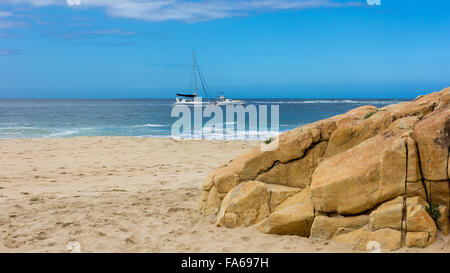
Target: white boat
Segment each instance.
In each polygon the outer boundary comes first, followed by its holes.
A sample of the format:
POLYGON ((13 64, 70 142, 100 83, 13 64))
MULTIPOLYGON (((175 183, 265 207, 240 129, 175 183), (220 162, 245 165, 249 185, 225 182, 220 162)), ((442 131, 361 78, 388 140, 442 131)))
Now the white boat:
POLYGON ((211 102, 207 101, 198 100, 199 97, 196 96, 191 98, 187 97, 185 97, 187 96, 182 94, 178 94, 176 95, 182 97, 180 98, 176 97, 176 102, 172 105, 175 106, 191 106, 200 105, 204 106, 212 104, 211 102))
POLYGON ((222 95, 217 98, 217 99, 214 103, 214 104, 219 106, 234 105, 244 105, 245 103, 245 101, 241 100, 237 100, 226 98, 226 97, 222 95))
POLYGON ((195 55, 193 51, 192 55, 193 59, 193 70, 194 88, 194 92, 191 94, 177 93, 176 101, 172 106, 193 106, 200 105, 204 107, 210 105, 224 106, 229 105, 243 105, 246 103, 241 100, 235 100, 227 98, 220 94, 215 101, 210 101, 208 97, 208 90, 206 82, 202 73, 196 61, 195 55), (198 88, 197 76, 199 77, 201 85, 205 95, 205 98, 197 96, 198 88))
POLYGON ((206 83, 200 70, 197 64, 195 57, 194 52, 192 53, 193 61, 193 70, 194 88, 194 92, 191 94, 177 93, 176 96, 177 94, 176 102, 172 105, 175 106, 195 106, 199 105, 204 106, 210 105, 213 103, 208 99, 206 87, 206 83), (205 101, 204 98, 197 96, 198 89, 197 78, 197 73, 198 75, 201 83, 206 97, 205 101))

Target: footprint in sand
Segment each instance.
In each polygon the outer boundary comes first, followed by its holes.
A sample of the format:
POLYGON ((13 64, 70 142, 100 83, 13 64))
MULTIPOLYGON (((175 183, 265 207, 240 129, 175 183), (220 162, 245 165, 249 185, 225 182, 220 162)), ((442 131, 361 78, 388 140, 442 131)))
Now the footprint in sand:
POLYGON ((133 235, 131 235, 131 236, 125 239, 126 244, 131 245, 136 245, 138 243, 137 238, 133 235))
POLYGON ((48 238, 48 236, 46 232, 44 231, 39 232, 36 236, 35 234, 34 239, 40 240, 44 240, 48 238))

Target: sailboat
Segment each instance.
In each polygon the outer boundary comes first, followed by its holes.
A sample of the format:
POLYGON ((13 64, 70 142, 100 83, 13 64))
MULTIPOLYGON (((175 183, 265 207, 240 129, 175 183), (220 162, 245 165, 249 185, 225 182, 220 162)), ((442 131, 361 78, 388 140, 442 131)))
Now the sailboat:
POLYGON ((226 98, 221 92, 215 101, 211 102, 208 97, 207 90, 208 90, 206 82, 202 73, 197 63, 195 56, 194 51, 192 52, 193 62, 193 69, 194 89, 194 93, 190 94, 179 93, 175 94, 177 95, 176 102, 172 105, 175 106, 179 105, 190 106, 200 105, 202 106, 215 105, 219 106, 234 105, 242 105, 246 103, 241 100, 235 100, 226 98), (197 74, 199 78, 206 98, 206 99, 199 100, 197 95, 198 87, 197 74))
POLYGON ((196 61, 194 51, 192 52, 193 62, 193 69, 194 89, 194 93, 190 94, 177 93, 176 96, 177 96, 176 101, 173 105, 174 106, 192 106, 199 105, 203 106, 210 105, 213 103, 209 101, 207 93, 206 84, 206 83, 196 61), (200 100, 197 98, 202 98, 197 96, 198 88, 197 75, 199 76, 205 96, 206 96, 206 100, 200 100))

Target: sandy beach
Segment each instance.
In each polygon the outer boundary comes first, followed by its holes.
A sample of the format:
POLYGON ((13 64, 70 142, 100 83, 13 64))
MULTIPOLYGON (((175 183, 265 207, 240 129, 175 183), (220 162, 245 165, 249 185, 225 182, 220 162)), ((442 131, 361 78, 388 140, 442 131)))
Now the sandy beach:
MULTIPOLYGON (((295 236, 268 235, 258 232, 255 227, 229 229, 216 227, 214 217, 202 216, 196 208, 202 183, 209 172, 259 143, 252 141, 209 141, 187 140, 177 141, 170 139, 122 137, 76 137, 72 138, 56 138, 0 140, 0 252, 70 252, 66 245, 70 242, 79 242, 82 252, 353 252, 352 247, 331 241, 315 243, 306 238, 295 236)), ((404 247, 398 252, 450 252, 448 239, 440 235, 435 243, 426 249, 409 249, 404 247)))

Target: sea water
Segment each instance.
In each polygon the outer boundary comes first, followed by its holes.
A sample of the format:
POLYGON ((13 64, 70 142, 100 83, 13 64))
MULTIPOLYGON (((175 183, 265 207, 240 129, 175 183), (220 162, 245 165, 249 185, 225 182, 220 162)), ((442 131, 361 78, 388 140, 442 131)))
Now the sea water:
MULTIPOLYGON (((171 137, 171 127, 178 117, 171 117, 173 99, 1 99, 0 104, 0 138, 4 139, 13 138, 41 138, 87 136, 125 136, 148 137, 171 137)), ((303 99, 247 99, 245 103, 254 105, 258 107, 266 104, 269 109, 271 105, 279 105, 279 132, 290 130, 299 126, 303 125, 346 112, 358 106, 371 105, 382 107, 391 104, 407 101, 407 99, 323 99, 319 100, 303 99)), ((244 130, 234 132, 236 139, 264 139, 275 134, 270 127, 265 130, 251 129, 247 125, 244 130)), ((210 139, 221 139, 217 133, 203 133, 201 138, 210 139)), ((223 119, 223 128, 229 126, 237 122, 223 119)), ((205 118, 203 123, 207 122, 209 118, 205 118)), ((238 126, 233 127, 237 130, 238 126)))

